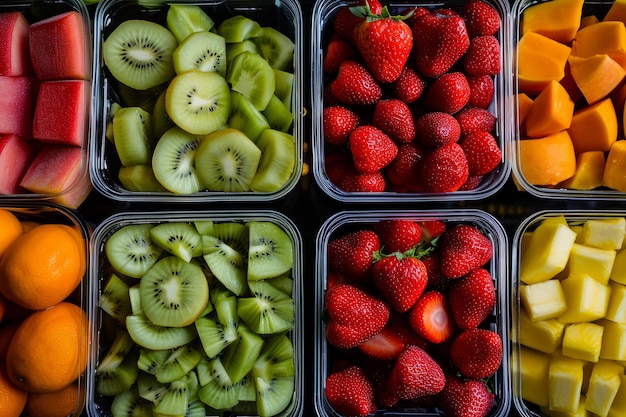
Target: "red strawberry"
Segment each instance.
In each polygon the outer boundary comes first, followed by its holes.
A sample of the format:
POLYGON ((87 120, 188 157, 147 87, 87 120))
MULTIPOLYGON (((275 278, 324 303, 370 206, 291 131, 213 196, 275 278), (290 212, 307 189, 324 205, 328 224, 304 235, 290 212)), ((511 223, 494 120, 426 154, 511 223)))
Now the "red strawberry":
POLYGON ((360 125, 360 118, 357 114, 343 106, 330 106, 323 109, 323 128, 324 140, 328 143, 336 145, 344 145, 348 143, 348 139, 350 134, 356 127, 360 125))
POLYGON ((418 222, 422 230, 423 241, 429 241, 443 234, 447 227, 445 221, 434 219, 429 220, 425 220, 418 222))
POLYGON ((385 172, 389 182, 392 186, 400 191, 409 191, 418 192, 423 191, 417 181, 419 170, 419 166, 425 152, 415 141, 408 143, 398 145, 398 153, 396 157, 386 168, 385 172))
POLYGON ((335 347, 347 349, 358 346, 380 332, 386 325, 390 312, 389 306, 383 301, 349 284, 340 284, 332 287, 327 290, 325 298, 325 305, 329 318, 326 329, 326 337, 329 343, 335 347))
POLYGON ((405 400, 436 394, 442 391, 445 385, 445 376, 441 368, 427 352, 416 346, 410 345, 405 348, 398 357, 391 372, 387 385, 390 390, 396 394, 399 399, 405 400))
POLYGON ((494 137, 489 132, 475 131, 465 135, 459 143, 466 155, 468 163, 469 173, 470 176, 479 176, 484 175, 494 170, 502 161, 502 153, 500 148, 494 137))
POLYGON ((470 95, 470 88, 465 74, 457 71, 444 74, 431 83, 426 91, 424 99, 427 107, 434 111, 439 111, 453 114, 459 111, 468 103, 470 95))
POLYGON ((364 369, 374 388, 374 397, 377 405, 382 408, 389 408, 395 406, 399 401, 395 394, 387 387, 387 382, 393 363, 392 361, 367 361, 363 365, 364 369))
POLYGON ((439 243, 441 262, 440 266, 442 274, 450 278, 459 278, 484 265, 492 258, 492 244, 488 237, 486 236, 475 226, 467 224, 459 224, 448 229, 440 238, 439 243))
POLYGON ((450 192, 457 191, 466 181, 469 175, 469 171, 467 159, 463 150, 458 143, 450 143, 436 149, 425 157, 420 166, 420 181, 427 191, 432 192, 450 192))
POLYGON ((416 72, 416 71, 411 64, 407 63, 400 75, 392 85, 392 91, 397 98, 407 103, 413 103, 419 99, 426 88, 427 82, 425 78, 416 72))
POLYGON ((459 189, 459 191, 468 191, 476 189, 482 182, 484 176, 480 175, 478 176, 469 176, 467 180, 459 189))
POLYGON ((389 136, 379 129, 373 126, 367 125, 357 127, 350 135, 349 140, 349 145, 353 158, 355 167, 359 172, 366 173, 372 173, 379 171, 390 163, 396 156, 398 151, 397 146, 389 136))
POLYGON ((415 61, 418 72, 428 77, 438 77, 449 71, 453 66, 464 54, 469 46, 469 38, 464 21, 459 15, 436 10, 430 13, 424 13, 415 18, 412 27, 414 43, 414 49, 415 61))
POLYGON ((336 285, 342 284, 351 283, 351 280, 343 274, 334 271, 330 271, 327 273, 326 282, 326 287, 329 288, 336 285))
POLYGON ((429 112, 419 117, 415 123, 416 139, 424 146, 432 149, 437 148, 449 143, 457 142, 461 134, 461 129, 458 121, 451 114, 442 112, 434 111, 436 112, 429 112))
POLYGON ((382 97, 382 89, 378 83, 367 69, 359 61, 347 60, 341 63, 336 78, 330 83, 330 91, 334 98, 345 104, 350 104, 363 105, 374 104, 382 97))
POLYGON ((327 255, 329 271, 342 273, 347 276, 361 281, 370 278, 373 266, 374 253, 380 249, 380 240, 377 234, 369 230, 358 230, 330 240, 327 247, 327 255))
POLYGON ((364 417, 376 411, 377 407, 374 401, 374 390, 372 384, 361 367, 355 365, 331 374, 326 379, 325 394, 330 404, 340 415, 364 417))
POLYGON ((487 108, 492 102, 495 88, 493 78, 491 75, 474 76, 468 75, 467 78, 468 84, 470 88, 470 97, 467 105, 472 107, 487 108))
POLYGON ((386 188, 386 182, 385 177, 382 172, 366 173, 362 173, 356 170, 356 168, 352 167, 337 185, 342 190, 348 192, 383 192, 386 188))
POLYGON ((433 251, 420 258, 426 267, 428 276, 427 290, 433 290, 444 291, 446 288, 449 280, 440 273, 440 269, 439 265, 440 261, 439 253, 437 251, 433 251))
POLYGON ((380 14, 367 13, 365 21, 355 28, 353 35, 353 39, 356 46, 367 66, 378 81, 382 83, 389 83, 395 81, 401 73, 411 52, 413 44, 413 34, 411 28, 402 20, 408 17, 407 15, 391 16, 385 5, 380 14))
POLYGON ((377 223, 374 229, 378 234, 384 249, 386 253, 401 252, 403 253, 415 247, 422 240, 422 230, 417 222, 412 220, 404 219, 386 219, 377 223))
POLYGON ((498 39, 490 35, 476 37, 471 40, 470 45, 463 59, 463 68, 466 73, 473 76, 490 75, 498 74, 501 70, 501 49, 498 39))
POLYGON ((494 374, 500 366, 502 362, 503 348, 503 343, 499 334, 494 331, 480 328, 464 330, 453 340, 450 350, 450 358, 461 374, 467 378, 478 379, 486 378, 494 374))
MULTIPOLYGON (((358 13, 356 14, 351 10, 352 6, 346 6, 339 9, 332 22, 334 31, 333 33, 352 43, 352 38, 354 30, 361 23, 366 19, 360 8, 358 13)), ((367 0, 367 4, 371 12, 377 14, 382 11, 382 6, 379 0, 367 0)), ((366 2, 362 1, 358 3, 361 6, 365 6, 366 2)))
POLYGON ((353 45, 339 37, 334 37, 329 43, 326 49, 323 65, 323 72, 331 74, 336 74, 341 63, 346 60, 354 60, 358 58, 358 54, 353 45))
POLYGON ((456 114, 455 117, 459 124, 461 131, 461 135, 476 131, 490 132, 494 130, 497 118, 485 108, 473 107, 466 107, 456 114))
POLYGON ((500 29, 501 19, 497 10, 489 4, 481 0, 469 0, 460 12, 461 16, 464 18, 468 33, 471 38, 478 36, 493 35, 500 29))
POLYGON ((393 329, 387 326, 371 338, 359 345, 358 348, 369 357, 382 360, 390 360, 396 358, 405 347, 403 340, 393 329))
POLYGON ((463 380, 452 374, 446 375, 446 382, 445 387, 439 396, 441 408, 444 410, 446 416, 451 417, 486 417, 495 404, 494 394, 490 392, 485 383, 480 380, 463 380))
POLYGON ((396 254, 380 259, 374 264, 373 271, 373 279, 376 286, 393 309, 399 312, 406 312, 411 308, 422 294, 426 286, 428 280, 426 268, 422 262, 417 258, 405 256, 398 252, 394 253, 396 254))
POLYGON ((461 278, 453 280, 450 285, 448 291, 448 297, 451 313, 458 327, 462 329, 476 328, 488 317, 492 314, 496 301, 496 292, 492 277, 489 271, 483 268, 478 268, 467 275, 461 278))
POLYGON ((444 294, 436 290, 432 290, 423 294, 417 301, 411 310, 409 318, 411 326, 415 332, 431 342, 436 343, 441 343, 449 339, 452 335, 455 328, 454 323, 449 306, 444 294))
POLYGON ((405 345, 414 345, 426 350, 431 343, 415 332, 410 325, 408 314, 393 314, 393 312, 388 322, 388 326, 396 332, 405 345))
POLYGON ((406 103, 398 99, 391 98, 378 101, 375 106, 372 123, 376 127, 381 130, 398 143, 407 143, 412 141, 415 137, 415 126, 411 110, 406 103))

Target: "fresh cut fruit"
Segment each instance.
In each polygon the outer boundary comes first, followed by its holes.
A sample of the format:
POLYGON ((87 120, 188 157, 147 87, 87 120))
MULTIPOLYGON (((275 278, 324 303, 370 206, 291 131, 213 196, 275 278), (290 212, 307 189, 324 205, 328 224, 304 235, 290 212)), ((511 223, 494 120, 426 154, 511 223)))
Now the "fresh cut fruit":
POLYGON ((22 13, 18 11, 0 13, 0 50, 0 76, 20 76, 31 75, 33 70, 30 59, 29 44, 28 40, 29 36, 29 28, 30 24, 22 13))

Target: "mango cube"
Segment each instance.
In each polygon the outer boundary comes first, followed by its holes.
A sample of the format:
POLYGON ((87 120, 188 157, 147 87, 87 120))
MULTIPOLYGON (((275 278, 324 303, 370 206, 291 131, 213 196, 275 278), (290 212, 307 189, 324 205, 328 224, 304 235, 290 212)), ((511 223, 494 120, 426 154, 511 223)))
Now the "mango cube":
POLYGON ((549 409, 549 407, 540 407, 541 415, 544 415, 548 417, 589 417, 589 413, 585 408, 585 398, 582 394, 580 397, 578 409, 574 412, 557 411, 549 409))
POLYGON ((567 306, 565 311, 557 317, 560 322, 567 323, 575 323, 588 322, 603 318, 607 310, 610 293, 610 289, 608 285, 602 284, 590 276, 572 275, 560 282, 567 306))
POLYGON ((617 252, 616 256, 610 276, 610 279, 618 283, 626 285, 626 249, 617 252))
POLYGON ((613 361, 602 360, 594 364, 589 381, 589 385, 586 397, 585 408, 589 411, 599 416, 603 417, 607 416, 612 403, 617 393, 621 383, 619 375, 623 373, 624 369, 623 366, 613 361))
POLYGON ((602 344, 602 336, 604 328, 598 324, 590 323, 577 323, 566 326, 564 333, 562 345, 562 355, 591 362, 598 362, 602 344))
POLYGON ((604 327, 602 345, 600 354, 600 358, 621 361, 626 361, 626 324, 619 323, 604 319, 601 319, 596 322, 604 327))
POLYGON ((547 353, 551 353, 561 346, 565 325, 556 319, 539 320, 535 321, 531 320, 528 314, 524 309, 520 309, 519 320, 519 343, 525 346, 547 353))
POLYGON ((606 417, 622 417, 626 415, 626 375, 622 374, 619 375, 620 381, 620 385, 615 397, 612 402, 608 413, 606 417))
POLYGON ((586 275, 590 276, 603 284, 607 284, 611 273, 616 255, 615 249, 603 249, 591 246, 575 243, 572 247, 567 268, 569 275, 586 275))
POLYGON ((598 219, 589 219, 583 224, 582 237, 582 243, 589 246, 606 249, 612 249, 616 250, 621 249, 626 233, 626 218, 622 217, 598 219))
POLYGON ((554 411, 558 411, 574 413, 579 409, 581 390, 583 382, 583 369, 584 361, 560 355, 554 355, 549 365, 548 388, 549 408, 554 411))
POLYGON ((548 378, 550 362, 550 356, 544 353, 522 346, 519 352, 521 395, 524 400, 528 401, 540 406, 548 406, 548 378))
POLYGON ((626 323, 626 285, 615 282, 610 282, 609 285, 611 289, 609 301, 605 318, 609 320, 621 323, 626 323))
POLYGON ((552 279, 532 284, 520 286, 520 293, 521 301, 531 320, 535 321, 540 320, 544 320, 558 317, 567 310, 566 300, 560 280, 552 279))

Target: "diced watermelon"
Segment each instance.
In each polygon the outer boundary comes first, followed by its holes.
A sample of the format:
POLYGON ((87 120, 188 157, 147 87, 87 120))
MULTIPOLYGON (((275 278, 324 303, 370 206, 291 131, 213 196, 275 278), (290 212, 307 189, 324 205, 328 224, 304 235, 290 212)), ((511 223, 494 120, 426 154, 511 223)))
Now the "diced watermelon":
POLYGON ((20 186, 20 182, 24 174, 30 165, 36 153, 35 147, 29 142, 20 138, 20 137, 11 133, 6 135, 0 135, 0 172, 3 172, 0 176, 0 194, 22 194, 28 191, 20 186))
POLYGON ((48 81, 42 82, 38 93, 32 128, 32 134, 34 138, 47 143, 56 143, 77 146, 83 146, 86 130, 88 82, 80 80, 67 80, 63 81, 48 81))
POLYGON ((32 75, 32 68, 30 60, 29 45, 28 39, 29 33, 29 23, 21 12, 16 11, 0 13, 0 75, 5 76, 27 76, 32 75))
POLYGON ((85 25, 82 15, 76 11, 70 11, 30 24, 29 38, 30 56, 36 76, 41 80, 78 79, 87 79, 87 71, 85 51, 86 46, 85 25))
POLYGON ((31 137, 32 131, 32 121, 34 109, 34 99, 37 93, 37 87, 38 83, 36 79, 28 77, 18 77, 0 76, 0 134, 15 134, 26 139, 31 137))
POLYGON ((77 178, 71 181, 75 184, 62 194, 51 199, 54 202, 69 208, 76 209, 86 200, 92 190, 92 183, 88 172, 83 172, 83 170, 77 170, 76 172, 77 178))

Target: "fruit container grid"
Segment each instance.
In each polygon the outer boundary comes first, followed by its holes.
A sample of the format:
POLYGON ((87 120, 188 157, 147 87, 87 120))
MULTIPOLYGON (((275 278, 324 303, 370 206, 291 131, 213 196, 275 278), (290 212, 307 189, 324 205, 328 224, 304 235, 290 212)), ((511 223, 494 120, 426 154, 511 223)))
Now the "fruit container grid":
MULTIPOLYGON (((281 213, 271 210, 241 211, 233 212, 213 211, 146 212, 119 213, 102 222, 94 231, 90 251, 93 264, 90 271, 94 284, 90 294, 90 314, 94 337, 92 346, 93 364, 88 370, 87 396, 88 400, 87 413, 91 416, 111 416, 114 409, 119 412, 134 404, 140 409, 148 408, 148 414, 152 414, 153 403, 158 396, 165 398, 161 388, 184 381, 189 395, 185 397, 185 410, 193 415, 203 416, 234 415, 249 416, 258 414, 255 404, 254 376, 267 376, 271 369, 268 362, 262 362, 262 358, 274 360, 277 364, 287 365, 273 372, 273 381, 264 386, 270 391, 288 390, 279 407, 280 412, 272 412, 270 407, 265 409, 266 415, 289 416, 301 416, 304 398, 302 289, 301 284, 303 269, 302 238, 295 224, 281 213), (109 262, 107 245, 127 227, 168 227, 185 224, 203 234, 202 243, 204 247, 223 239, 222 250, 212 251, 203 259, 202 255, 195 252, 191 261, 192 267, 200 267, 209 286, 207 290, 194 290, 192 298, 181 287, 180 297, 187 298, 182 305, 196 305, 195 300, 201 300, 209 293, 209 299, 203 311, 187 329, 193 328, 185 354, 194 351, 191 368, 187 368, 186 375, 173 382, 162 383, 157 381, 173 380, 163 377, 162 371, 157 372, 157 358, 153 357, 152 371, 140 364, 146 351, 154 355, 157 350, 173 352, 182 350, 167 346, 156 346, 143 347, 145 339, 127 349, 122 349, 117 341, 118 331, 125 327, 105 311, 112 311, 105 306, 104 298, 111 298, 112 293, 107 287, 112 273, 124 277, 109 262), (229 257, 235 252, 252 251, 252 246, 248 246, 248 235, 253 236, 251 223, 266 224, 274 227, 260 238, 267 238, 275 254, 280 251, 289 253, 293 266, 273 281, 268 280, 246 281, 245 271, 242 279, 245 288, 240 291, 228 286, 241 295, 238 299, 217 280, 216 275, 222 277, 208 257, 229 257), (279 324, 272 328, 274 333, 261 331, 238 318, 237 303, 245 298, 259 300, 251 294, 247 283, 257 294, 262 289, 266 297, 278 303, 289 304, 291 325, 284 326, 285 321, 281 318, 279 324), (139 376, 126 379, 127 383, 134 381, 130 389, 116 390, 127 394, 115 395, 111 390, 104 396, 102 387, 115 380, 108 381, 103 363, 110 361, 106 358, 110 349, 129 353, 132 375, 139 365, 139 376), (208 386, 215 385, 217 380, 209 375, 216 372, 217 378, 224 378, 217 369, 235 378, 233 360, 227 359, 238 355, 258 359, 253 370, 247 368, 250 372, 236 384, 220 388, 223 392, 204 393, 208 386), (201 352, 207 339, 212 343, 221 340, 230 341, 211 353, 201 352), (214 330, 218 327, 222 329, 205 337, 207 326, 201 326, 198 321, 212 322, 214 330), (274 353, 283 352, 286 356, 268 354, 269 345, 274 346, 274 353), (122 398, 129 393, 135 393, 133 398, 122 398), (205 233, 216 237, 206 241, 205 233), (260 337, 264 345, 259 351, 260 337), (217 397, 222 403, 213 403, 217 397), (236 388, 245 384, 247 389, 236 388), (233 350, 240 339, 239 346, 233 350)), ((144 314, 147 310, 139 295, 131 295, 132 289, 126 292, 126 313, 120 317, 136 315, 137 305, 141 306, 139 315, 144 314)), ((139 279, 125 277, 124 281, 130 286, 138 288, 139 279)), ((177 256, 163 250, 157 263, 177 256)), ((164 333, 156 336, 152 343, 167 340, 168 336, 164 333)), ((124 303, 115 301, 108 306, 118 308, 124 303)), ((179 358, 181 363, 190 361, 183 359, 184 354, 179 358)), ((242 261, 239 267, 247 265, 249 261, 242 261)), ((130 334, 134 335, 128 324, 130 334)), ((186 285, 192 285, 188 279, 186 285)))
MULTIPOLYGON (((512 120, 512 109, 510 101, 511 81, 509 76, 510 10, 509 2, 498 0, 486 0, 487 4, 495 9, 501 20, 501 26, 495 35, 501 47, 501 71, 493 76, 493 98, 486 108, 496 119, 495 126, 491 133, 502 153, 501 160, 494 169, 484 175, 478 185, 454 191, 440 192, 429 192, 420 184, 421 180, 416 180, 409 183, 409 188, 403 185, 394 190, 393 182, 386 178, 384 191, 346 191, 346 187, 340 187, 330 178, 331 174, 326 156, 330 153, 335 154, 338 147, 325 142, 323 115, 328 95, 328 88, 334 77, 333 73, 326 73, 323 68, 328 46, 333 36, 333 20, 341 8, 357 5, 357 1, 333 0, 315 2, 312 14, 313 23, 311 37, 312 41, 311 54, 312 70, 311 81, 312 140, 313 172, 316 182, 325 194, 340 202, 400 202, 456 201, 485 199, 494 194, 504 185, 510 173, 510 167, 506 147, 512 135, 510 120, 512 120)), ((403 14, 416 7, 423 7, 433 11, 440 8, 450 8, 458 10, 465 5, 465 1, 452 0, 448 1, 421 2, 403 1, 381 2, 383 6, 387 5, 391 15, 403 14)), ((351 106, 346 106, 359 115, 363 124, 371 124, 372 109, 365 110, 368 106, 351 106)), ((425 95, 424 93, 415 101, 408 101, 415 122, 422 111, 419 104, 425 95)), ((392 83, 381 83, 383 90, 382 99, 395 97, 389 90, 392 83)), ((433 78, 423 77, 428 85, 432 82, 433 78)), ((460 66, 456 65, 449 72, 457 71, 460 66)), ((415 59, 411 54, 407 66, 415 59)), ((406 22, 411 26, 411 19, 406 22)), ((418 142, 417 138, 412 142, 418 142)))
MULTIPOLYGON (((588 199, 613 201, 624 197, 621 150, 624 144, 623 123, 622 117, 625 90, 623 82, 616 81, 623 76, 622 61, 603 40, 621 42, 625 35, 619 1, 585 1, 573 2, 561 9, 561 2, 518 0, 512 3, 511 17, 512 35, 511 56, 513 99, 512 140, 509 152, 512 174, 519 189, 540 198, 582 200, 588 199), (610 77, 600 64, 605 58, 609 68, 615 69, 617 76, 610 77), (601 86, 593 81, 593 73, 608 81, 601 86), (605 28, 616 31, 614 35, 603 34, 605 28), (592 55, 597 55, 598 61, 593 61, 592 55)), ((622 51, 624 46, 617 46, 613 51, 622 51)))
MULTIPOLYGON (((454 209, 412 211, 400 210, 385 210, 373 212, 361 212, 357 210, 339 212, 329 218, 321 227, 316 237, 316 274, 315 315, 317 322, 315 329, 316 342, 314 352, 315 369, 319 369, 314 380, 314 405, 318 415, 339 417, 343 415, 332 407, 325 392, 327 377, 332 373, 331 369, 342 369, 340 349, 331 346, 326 337, 327 319, 325 296, 330 284, 328 252, 328 244, 334 239, 359 230, 373 230, 379 222, 393 220, 410 220, 420 222, 438 220, 443 221, 448 229, 461 224, 474 226, 484 234, 492 244, 492 257, 488 264, 484 266, 491 274, 497 295, 493 312, 483 321, 479 327, 492 330, 500 336, 503 342, 503 355, 501 364, 497 371, 489 377, 494 398, 494 403, 487 416, 508 416, 511 408, 511 387, 509 365, 509 302, 510 298, 508 274, 508 239, 504 228, 496 218, 482 210, 472 209, 459 210, 454 209)), ((443 415, 442 409, 426 401, 420 404, 418 399, 414 404, 409 401, 404 409, 397 405, 387 409, 380 407, 375 414, 389 416, 436 416, 443 415)), ((350 354, 346 354, 343 359, 349 361, 350 354)), ((358 352, 352 352, 358 358, 358 352)))
MULTIPOLYGON (((98 3, 94 20, 94 84, 98 93, 94 98, 93 139, 91 165, 93 187, 106 197, 119 201, 178 202, 248 201, 265 202, 280 199, 292 191, 301 177, 303 158, 303 71, 302 11, 299 2, 292 0, 276 1, 205 1, 152 2, 148 5, 141 1, 106 0, 98 3), (170 154, 174 159, 164 163, 162 158, 154 165, 151 156, 158 140, 166 129, 176 125, 199 140, 212 135, 189 128, 177 117, 173 123, 164 92, 173 75, 161 84, 144 89, 130 88, 118 80, 108 68, 104 51, 104 44, 114 30, 124 22, 131 20, 147 20, 169 29, 166 16, 172 6, 201 8, 203 16, 181 16, 179 24, 199 24, 202 32, 214 32, 226 19, 244 17, 245 24, 228 29, 228 58, 220 45, 219 61, 204 60, 210 62, 219 62, 220 86, 233 86, 232 92, 240 98, 244 90, 271 84, 276 86, 270 105, 266 103, 268 87, 259 94, 268 111, 263 114, 261 104, 252 106, 247 99, 244 107, 241 99, 219 97, 222 106, 227 101, 231 117, 219 116, 220 125, 210 122, 213 132, 229 127, 241 131, 258 145, 251 153, 249 139, 244 146, 235 145, 236 140, 228 136, 224 142, 229 142, 228 155, 220 154, 213 160, 246 166, 225 167, 233 181, 216 184, 209 182, 221 177, 220 172, 212 172, 214 164, 207 162, 190 162, 197 143, 180 150, 181 164, 176 163, 175 150, 170 154), (143 118, 152 120, 145 137, 149 137, 148 156, 140 161, 141 170, 136 170, 133 174, 123 173, 119 170, 137 164, 137 160, 122 159, 111 139, 114 132, 113 116, 119 108, 143 108, 143 118), (263 63, 262 68, 240 65, 248 76, 242 78, 247 84, 240 88, 236 87, 227 70, 238 53, 243 51, 261 54, 263 49, 277 53, 286 38, 293 53, 278 64, 271 64, 277 75, 271 77, 267 74, 269 66, 263 63), (163 187, 161 179, 169 174, 153 176, 155 166, 171 166, 173 163, 179 174, 187 169, 193 171, 193 178, 203 170, 202 180, 188 188, 163 187), (249 167, 258 163, 258 173, 272 158, 282 170, 277 177, 271 174, 254 186, 250 186, 249 167), (260 132, 267 129, 280 131, 282 141, 285 135, 290 139, 288 146, 261 145, 260 132), (278 41, 257 46, 251 41, 262 38, 258 29, 274 29, 281 34, 271 39, 278 41), (257 159, 259 148, 269 155, 265 162, 257 159), (255 28, 245 27, 246 23, 252 23, 255 28), (255 71, 259 78, 255 78, 249 70, 255 71), (240 47, 231 48, 236 42, 240 47), (284 121, 290 116, 291 123, 284 121), (162 94, 162 101, 156 99, 162 94)), ((182 63, 174 75, 189 71, 182 63)), ((181 44, 184 36, 174 31, 176 41, 181 44)), ((203 78, 199 86, 215 85, 203 78)), ((282 144, 283 142, 262 139, 264 143, 282 144)), ((205 97, 200 97, 196 101, 197 106, 205 97)), ((191 110, 184 118, 197 110, 191 110)), ((211 47, 216 45, 209 39, 211 47)))

